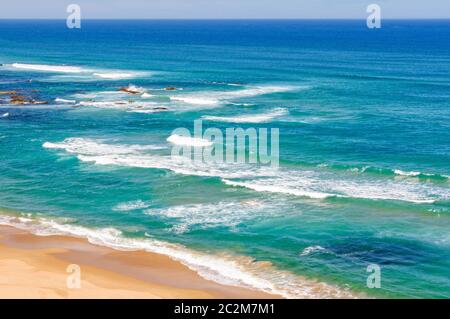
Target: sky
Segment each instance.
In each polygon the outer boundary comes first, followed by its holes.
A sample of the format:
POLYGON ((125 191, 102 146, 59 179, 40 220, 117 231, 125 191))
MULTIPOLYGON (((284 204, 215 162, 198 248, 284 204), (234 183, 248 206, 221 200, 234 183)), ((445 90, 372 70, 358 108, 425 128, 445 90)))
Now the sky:
POLYGON ((63 19, 67 17, 66 9, 69 4, 78 4, 81 8, 82 18, 89 19, 226 19, 264 18, 283 19, 367 19, 366 7, 370 4, 375 3, 381 7, 382 18, 415 19, 450 18, 450 0, 37 0, 3 0, 0 9, 0 19, 33 18, 50 19, 63 19))

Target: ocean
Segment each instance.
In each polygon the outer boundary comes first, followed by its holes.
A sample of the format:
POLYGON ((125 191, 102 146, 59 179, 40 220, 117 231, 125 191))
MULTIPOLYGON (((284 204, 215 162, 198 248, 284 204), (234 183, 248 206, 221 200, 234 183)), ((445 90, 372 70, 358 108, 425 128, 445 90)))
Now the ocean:
POLYGON ((225 284, 248 287, 293 298, 310 297, 450 298, 450 20, 384 21, 381 29, 367 29, 365 21, 327 20, 175 20, 130 21, 82 20, 82 29, 68 29, 64 20, 1 20, 0 31, 0 92, 0 127, 0 223, 25 228, 42 235, 63 234, 88 238, 91 242, 125 250, 141 249, 166 254, 190 267, 204 277, 225 284), (172 132, 178 128, 193 130, 195 120, 202 120, 204 128, 279 129, 279 169, 250 163, 214 165, 174 160, 170 153, 177 139, 172 132), (12 105, 6 92, 49 104, 12 105), (374 269, 378 269, 380 286, 370 286, 374 269))

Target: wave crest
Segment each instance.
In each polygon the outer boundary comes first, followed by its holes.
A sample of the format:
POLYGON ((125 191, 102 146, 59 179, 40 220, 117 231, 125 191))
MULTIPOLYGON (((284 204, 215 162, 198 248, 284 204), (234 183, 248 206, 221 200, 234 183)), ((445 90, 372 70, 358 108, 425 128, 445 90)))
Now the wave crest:
POLYGON ((226 122, 235 123, 262 123, 269 122, 274 119, 288 114, 287 109, 281 108, 277 108, 270 112, 261 114, 247 115, 236 116, 232 117, 210 116, 203 116, 202 119, 212 121, 226 122))
POLYGON ((212 106, 232 100, 242 98, 254 97, 256 96, 269 94, 286 92, 288 91, 302 89, 302 87, 280 86, 261 86, 257 87, 249 87, 244 89, 232 91, 211 91, 181 95, 174 95, 169 98, 174 101, 178 101, 190 104, 201 106, 212 106))
MULTIPOLYGON (((450 189, 441 185, 436 185, 408 179, 396 179, 385 177, 377 177, 358 174, 350 174, 346 171, 338 172, 332 170, 316 169, 272 168, 268 166, 261 166, 246 164, 213 163, 197 161, 184 157, 156 155, 149 152, 155 146, 130 145, 110 144, 105 141, 79 138, 71 138, 59 143, 46 142, 42 145, 47 148, 62 149, 77 156, 80 161, 92 162, 98 165, 112 165, 170 170, 179 174, 197 176, 218 177, 226 184, 233 187, 244 187, 257 192, 264 192, 304 197, 315 199, 340 198, 399 201, 422 204, 450 200, 450 189)), ((181 142, 190 145, 205 145, 204 141, 189 140, 181 142)))
POLYGON ((83 72, 83 69, 79 67, 71 66, 60 65, 30 64, 17 63, 13 63, 11 66, 14 68, 26 70, 39 71, 51 72, 64 73, 79 73, 83 72))

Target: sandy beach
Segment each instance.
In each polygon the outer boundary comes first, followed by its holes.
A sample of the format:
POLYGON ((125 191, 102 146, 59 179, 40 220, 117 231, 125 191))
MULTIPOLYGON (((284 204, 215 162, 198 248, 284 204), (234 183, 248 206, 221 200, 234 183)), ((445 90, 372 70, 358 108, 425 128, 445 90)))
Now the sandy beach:
POLYGON ((261 292, 235 287, 225 286, 204 279, 196 273, 180 263, 173 260, 166 256, 140 251, 120 251, 90 244, 87 240, 62 236, 37 236, 22 230, 7 226, 0 226, 0 298, 167 298, 278 298, 261 292), (69 265, 78 265, 80 269, 80 288, 68 288, 67 281, 74 277, 72 272, 68 272, 69 265))

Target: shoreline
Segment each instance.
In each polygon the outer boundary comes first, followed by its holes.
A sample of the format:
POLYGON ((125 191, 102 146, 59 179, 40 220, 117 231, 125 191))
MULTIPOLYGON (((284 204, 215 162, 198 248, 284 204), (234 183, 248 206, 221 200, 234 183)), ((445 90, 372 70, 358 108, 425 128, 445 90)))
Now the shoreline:
POLYGON ((255 290, 221 284, 205 279, 183 264, 164 255, 143 251, 122 251, 89 243, 87 239, 59 235, 41 236, 10 226, 0 225, 0 298, 110 298, 117 299, 140 298, 148 299, 159 298, 180 298, 207 299, 212 298, 263 299, 280 298, 282 297, 255 290), (72 273, 67 272, 68 266, 74 264, 80 267, 81 288, 67 288, 67 280, 72 273))

